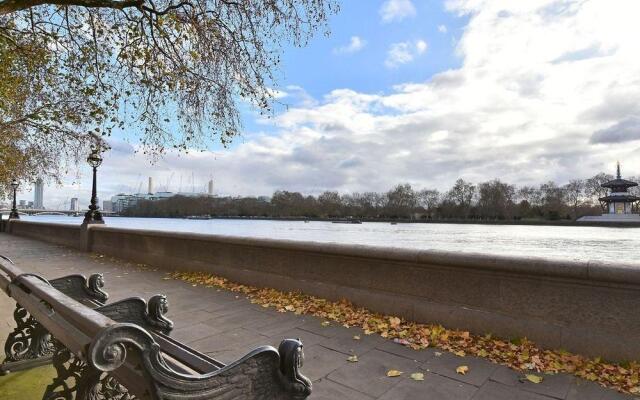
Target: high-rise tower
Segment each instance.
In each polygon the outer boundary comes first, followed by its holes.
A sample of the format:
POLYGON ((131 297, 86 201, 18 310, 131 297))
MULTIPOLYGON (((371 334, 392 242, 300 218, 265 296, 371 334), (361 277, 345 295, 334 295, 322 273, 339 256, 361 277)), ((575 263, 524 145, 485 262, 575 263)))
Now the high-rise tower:
POLYGON ((34 199, 34 206, 33 204, 34 209, 44 209, 43 202, 43 191, 44 185, 42 179, 38 178, 35 182, 34 199))

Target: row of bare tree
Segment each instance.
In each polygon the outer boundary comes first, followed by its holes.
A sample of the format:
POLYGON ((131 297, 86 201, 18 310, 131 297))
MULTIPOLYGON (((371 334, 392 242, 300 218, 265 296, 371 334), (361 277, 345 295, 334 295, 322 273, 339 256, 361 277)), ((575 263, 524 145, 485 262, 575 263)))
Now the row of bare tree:
POLYGON ((408 184, 400 184, 385 193, 372 192, 343 194, 333 191, 328 191, 316 196, 286 191, 277 191, 270 197, 190 197, 178 196, 158 201, 142 201, 124 213, 129 216, 158 217, 180 217, 196 215, 262 217, 356 218, 377 219, 467 219, 492 220, 537 219, 555 220, 562 219, 575 219, 581 216, 601 213, 598 198, 606 195, 607 190, 601 187, 602 183, 614 178, 610 175, 601 173, 588 179, 571 181, 561 187, 552 181, 536 186, 516 186, 496 179, 475 185, 460 178, 446 193, 431 189, 416 190, 408 184))

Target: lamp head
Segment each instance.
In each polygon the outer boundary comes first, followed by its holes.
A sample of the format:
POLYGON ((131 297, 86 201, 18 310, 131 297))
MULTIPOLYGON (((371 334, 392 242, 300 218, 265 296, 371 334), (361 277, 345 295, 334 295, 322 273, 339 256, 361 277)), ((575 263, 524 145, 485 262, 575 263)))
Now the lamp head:
POLYGON ((90 154, 87 158, 87 160, 88 164, 94 168, 96 168, 100 166, 103 160, 100 154, 100 150, 98 146, 93 146, 90 154))
POLYGON ((13 179, 11 183, 12 188, 15 190, 19 186, 19 182, 15 179, 13 179))

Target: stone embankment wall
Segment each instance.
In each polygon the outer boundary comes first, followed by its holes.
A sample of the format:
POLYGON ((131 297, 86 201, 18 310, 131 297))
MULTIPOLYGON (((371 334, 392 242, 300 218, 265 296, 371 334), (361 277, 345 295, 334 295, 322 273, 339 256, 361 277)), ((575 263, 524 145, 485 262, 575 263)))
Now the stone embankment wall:
POLYGON ((13 234, 28 237, 56 244, 63 245, 79 249, 84 249, 87 247, 83 245, 83 231, 79 225, 48 223, 39 223, 16 220, 5 221, 5 232, 13 234))
MULTIPOLYGON (((375 311, 401 316, 419 322, 435 322, 450 327, 507 337, 526 337, 547 348, 560 348, 583 354, 618 360, 640 359, 640 268, 629 265, 557 261, 520 257, 502 257, 486 255, 290 241, 123 229, 104 226, 94 226, 88 229, 82 246, 91 251, 157 266, 170 271, 206 271, 246 284, 271 287, 289 291, 295 290, 330 299, 346 299, 375 311)), ((11 233, 77 247, 81 236, 78 227, 20 221, 12 223, 11 233)))

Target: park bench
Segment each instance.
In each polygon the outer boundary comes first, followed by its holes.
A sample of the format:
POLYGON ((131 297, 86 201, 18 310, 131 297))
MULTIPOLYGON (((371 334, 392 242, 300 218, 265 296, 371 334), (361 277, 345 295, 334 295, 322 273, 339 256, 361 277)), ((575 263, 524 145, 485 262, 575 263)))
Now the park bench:
MULTIPOLYGON (((284 339, 277 350, 270 346, 259 347, 228 366, 168 336, 174 324, 163 316, 167 310, 167 298, 161 295, 153 296, 148 303, 140 298, 130 298, 105 305, 107 295, 100 290, 104 283, 102 276, 92 275, 88 280, 78 274, 49 281, 35 274, 25 273, 7 259, 0 259, 0 288, 17 302, 17 310, 22 308, 20 321, 30 320, 42 333, 30 339, 49 340, 41 346, 50 350, 47 354, 32 354, 33 358, 25 361, 52 362, 57 374, 52 384, 47 387, 43 399, 115 399, 119 400, 142 399, 305 399, 311 392, 311 382, 300 373, 303 359, 302 343, 295 339, 284 339)), ((18 346, 20 350, 38 348, 29 341, 18 346)))

